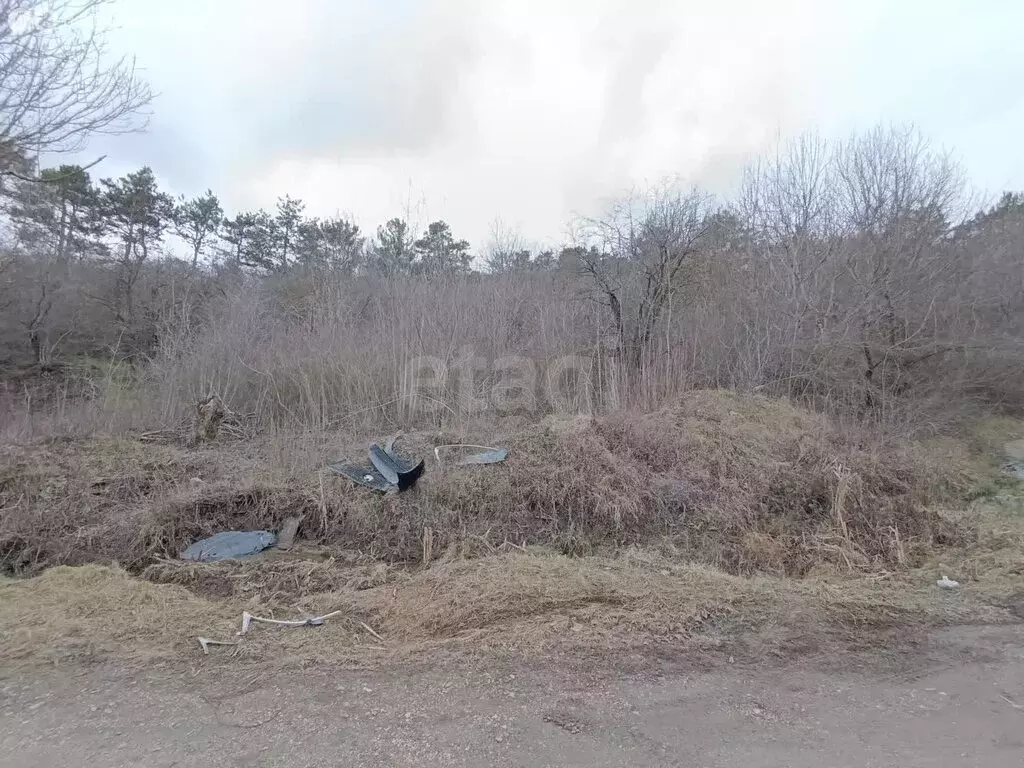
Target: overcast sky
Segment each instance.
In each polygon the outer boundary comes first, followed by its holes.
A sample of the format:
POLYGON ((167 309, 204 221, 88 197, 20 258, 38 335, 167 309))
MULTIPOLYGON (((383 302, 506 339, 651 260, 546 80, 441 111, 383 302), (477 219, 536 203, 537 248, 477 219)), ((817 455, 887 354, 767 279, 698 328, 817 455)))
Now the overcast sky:
POLYGON ((96 173, 112 176, 148 163, 172 192, 192 195, 212 187, 229 211, 272 205, 284 193, 304 199, 311 215, 350 214, 367 230, 411 207, 415 220, 446 218, 458 235, 481 245, 497 215, 534 240, 558 240, 573 212, 592 212, 602 198, 628 186, 672 174, 726 193, 743 164, 778 140, 813 127, 833 137, 882 121, 913 121, 940 146, 956 149, 974 183, 987 193, 1024 186, 1024 0, 387 0, 117 0, 113 50, 132 54, 159 95, 148 134, 95 141, 89 150, 110 155, 96 173))

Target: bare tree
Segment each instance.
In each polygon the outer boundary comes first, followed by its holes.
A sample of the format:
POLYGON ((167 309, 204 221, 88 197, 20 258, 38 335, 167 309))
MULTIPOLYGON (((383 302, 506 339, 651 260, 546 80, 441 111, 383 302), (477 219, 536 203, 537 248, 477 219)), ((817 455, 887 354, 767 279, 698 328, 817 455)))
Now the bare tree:
MULTIPOLYGON (((959 346, 947 333, 945 339, 936 334, 936 313, 957 284, 957 262, 948 243, 953 229, 965 219, 965 181, 959 165, 947 154, 933 151, 926 140, 912 127, 879 128, 851 139, 837 154, 835 162, 840 191, 838 209, 850 232, 848 270, 858 301, 852 296, 849 305, 862 308, 855 321, 860 330, 865 379, 871 384, 892 390, 906 386, 905 375, 910 367, 959 346)), ((866 390, 865 406, 872 405, 872 386, 866 390)))
POLYGON ((659 322, 673 295, 682 287, 686 266, 697 253, 709 224, 710 198, 698 189, 682 190, 676 183, 668 183, 641 193, 635 192, 612 203, 603 217, 579 222, 580 246, 574 250, 580 269, 589 279, 598 301, 607 306, 614 326, 619 351, 636 371, 642 368, 659 322))
POLYGON ((517 229, 505 223, 500 217, 492 222, 489 240, 485 246, 484 262, 489 273, 502 274, 520 270, 529 265, 530 252, 525 246, 522 236, 517 229))
POLYGON ((81 150, 89 136, 100 133, 114 134, 140 130, 147 122, 143 111, 153 98, 148 85, 136 75, 133 59, 108 56, 105 45, 107 30, 101 23, 101 11, 114 0, 0 0, 0 174, 17 175, 24 167, 24 158, 46 154, 81 150))
POLYGON ((751 269, 740 276, 743 290, 757 306, 758 329, 749 329, 760 339, 766 375, 784 382, 790 395, 805 387, 805 378, 821 344, 832 343, 843 328, 836 315, 836 285, 843 266, 843 231, 836 209, 838 193, 831 147, 820 137, 810 132, 787 142, 745 172, 736 210, 744 225, 753 235, 751 269))

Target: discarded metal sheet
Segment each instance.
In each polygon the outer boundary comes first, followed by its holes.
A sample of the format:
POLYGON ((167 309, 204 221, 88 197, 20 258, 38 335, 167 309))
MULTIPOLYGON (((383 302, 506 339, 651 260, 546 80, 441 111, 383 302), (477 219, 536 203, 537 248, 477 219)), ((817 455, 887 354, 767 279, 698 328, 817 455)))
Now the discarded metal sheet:
POLYGON ((426 463, 421 459, 417 462, 403 458, 394 450, 394 444, 400 434, 388 439, 383 448, 377 444, 372 444, 369 449, 370 467, 366 467, 340 462, 328 464, 327 468, 334 473, 347 477, 358 484, 382 492, 406 490, 414 484, 423 473, 426 463))
POLYGON ((327 465, 328 469, 336 474, 344 476, 363 486, 382 492, 394 490, 398 487, 390 483, 373 467, 366 468, 340 462, 327 465))
POLYGON ((385 479, 401 491, 411 487, 422 474, 425 464, 422 459, 416 463, 410 462, 400 458, 394 454, 387 451, 377 444, 372 444, 369 449, 370 461, 385 479))
POLYGON ((499 463, 504 461, 508 455, 508 449, 494 449, 468 455, 461 458, 458 463, 464 465, 499 463))
POLYGON ((402 472, 409 472, 414 470, 419 464, 424 464, 423 460, 417 461, 405 458, 397 452, 395 445, 396 441, 403 435, 400 431, 399 433, 389 438, 383 446, 384 450, 394 461, 402 472))
POLYGON ((181 559, 196 562, 216 562, 221 560, 242 558, 254 555, 274 545, 277 539, 274 533, 267 531, 225 531, 196 542, 191 545, 180 554, 181 559))
POLYGON ((498 463, 503 462, 507 457, 509 452, 507 448, 499 448, 479 445, 465 444, 450 444, 435 447, 434 452, 438 465, 476 465, 498 463), (474 452, 466 453, 451 459, 450 454, 457 453, 461 449, 478 449, 474 452), (449 457, 442 460, 442 453, 449 457))
POLYGON ((385 479, 391 484, 397 486, 399 483, 399 474, 398 467, 392 458, 384 451, 382 447, 376 444, 372 444, 369 448, 369 457, 372 464, 385 479))
MULTIPOLYGON (((394 490, 403 491, 414 485, 426 468, 424 460, 415 461, 404 458, 396 452, 394 445, 401 433, 386 440, 384 447, 375 443, 369 446, 369 456, 372 467, 367 468, 341 462, 326 465, 332 472, 348 477, 358 484, 382 492, 394 490)), ((503 462, 507 459, 509 452, 508 448, 469 444, 449 444, 435 447, 434 452, 438 465, 483 465, 503 462)))
POLYGON ((398 459, 399 457, 395 449, 395 444, 398 439, 402 437, 404 433, 400 431, 386 440, 384 444, 384 450, 394 458, 398 459))

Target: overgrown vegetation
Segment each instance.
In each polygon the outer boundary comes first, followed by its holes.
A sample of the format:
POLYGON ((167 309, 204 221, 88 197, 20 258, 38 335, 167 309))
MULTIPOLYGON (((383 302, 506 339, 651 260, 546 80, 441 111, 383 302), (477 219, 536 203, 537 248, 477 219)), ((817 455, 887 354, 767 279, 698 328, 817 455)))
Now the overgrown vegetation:
MULTIPOLYGON (((977 211, 961 168, 911 128, 881 127, 836 143, 805 135, 751 164, 734 199, 718 199, 678 178, 627 193, 574 222, 560 248, 536 253, 500 221, 482 249, 457 236, 443 220, 425 226, 397 216, 368 235, 349 219, 308 217, 303 202, 284 193, 273 210, 227 212, 212 189, 191 200, 171 198, 151 168, 97 181, 91 166, 39 167, 39 151, 75 148, 92 133, 136 129, 150 96, 127 61, 102 62, 101 32, 87 24, 106 0, 0 0, 0 115, 0 177, 6 236, 0 262, 0 568, 15 576, 38 575, 51 566, 76 565, 3 590, 59 604, 70 588, 101 597, 127 589, 139 605, 137 630, 170 600, 190 620, 226 600, 277 608, 327 596, 399 637, 442 637, 547 615, 642 626, 674 636, 770 592, 772 622, 788 607, 776 579, 801 576, 799 605, 854 614, 865 625, 928 611, 868 582, 959 558, 957 570, 1008 577, 1020 533, 979 532, 977 520, 949 509, 1001 497, 1004 487, 965 436, 966 425, 987 413, 1019 414, 1024 408, 1024 195, 1011 193, 977 211), (441 442, 499 443, 511 449, 507 463, 479 468, 431 468, 413 491, 381 497, 319 471, 327 460, 364 454, 366 442, 402 429, 405 450, 428 457, 441 442), (303 517, 299 535, 315 553, 270 565, 184 566, 173 559, 189 542, 224 529, 275 528, 292 514, 303 517), (826 581, 842 573, 868 595, 861 604, 826 581), (134 580, 112 563, 146 579, 188 586, 203 597, 134 580), (680 585, 693 579, 711 598, 680 585)), ((32 629, 0 636, 0 647, 26 649, 32 629)), ((14 605, 0 622, 38 623, 14 605)))
MULTIPOLYGON (((571 357, 584 372, 567 401, 536 401, 518 410, 606 413, 634 403, 652 409, 692 388, 724 387, 788 397, 851 422, 899 430, 936 429, 972 402, 1019 410, 1023 287, 1018 261, 1024 238, 1024 201, 1014 193, 972 218, 965 215, 966 188, 955 165, 911 131, 880 129, 835 147, 806 137, 752 170, 738 200, 716 202, 675 182, 613 202, 605 215, 585 220, 555 259, 487 258, 495 273, 472 270, 468 245, 437 222, 419 239, 406 221, 391 221, 369 242, 352 222, 305 219, 300 201, 283 197, 277 215, 253 214, 267 231, 244 230, 268 249, 266 257, 244 256, 231 226, 224 230, 213 193, 173 206, 148 169, 95 185, 83 169, 64 167, 40 174, 53 183, 14 180, 8 211, 14 233, 6 258, 0 352, 9 373, 3 406, 8 437, 171 426, 211 392, 264 429, 321 429, 342 426, 464 424, 494 392, 516 384, 502 362, 516 357, 540 382, 552 364, 571 357), (425 412, 410 365, 425 355, 452 367, 470 359, 484 362, 468 389, 450 376, 432 396, 443 408, 425 412), (92 377, 82 398, 81 359, 128 373, 136 386, 124 388, 124 375, 92 377), (165 238, 175 228, 192 245, 180 259, 165 238)), ((499 256, 509 248, 499 240, 490 249, 499 256)))
POLYGON ((302 538, 319 545, 357 551, 389 564, 423 564, 458 553, 484 553, 504 547, 551 546, 573 556, 612 551, 632 545, 668 546, 680 556, 732 572, 801 575, 817 567, 865 571, 916 565, 933 547, 965 542, 969 529, 942 518, 936 510, 966 488, 955 465, 933 461, 919 446, 855 445, 827 419, 767 398, 700 390, 654 413, 549 419, 492 436, 510 447, 510 458, 500 466, 455 468, 436 467, 430 450, 439 441, 466 440, 461 434, 411 433, 398 445, 431 459, 428 473, 411 492, 385 496, 350 486, 349 481, 317 471, 332 452, 357 453, 360 441, 326 446, 328 456, 309 451, 290 466, 274 466, 283 438, 194 448, 117 440, 74 441, 8 449, 0 480, 0 497, 5 513, 0 529, 0 551, 8 569, 27 573, 55 563, 114 562, 136 569, 175 555, 192 541, 225 529, 276 529, 287 516, 303 515, 302 538))

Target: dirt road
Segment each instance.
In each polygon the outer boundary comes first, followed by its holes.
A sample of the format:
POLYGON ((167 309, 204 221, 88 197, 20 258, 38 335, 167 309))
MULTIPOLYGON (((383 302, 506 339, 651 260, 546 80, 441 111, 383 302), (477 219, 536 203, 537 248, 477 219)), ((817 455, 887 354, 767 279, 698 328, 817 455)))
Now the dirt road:
POLYGON ((154 766, 588 766, 857 766, 974 766, 992 768, 1024 765, 1024 626, 963 628, 937 633, 909 652, 808 660, 773 668, 736 661, 708 672, 680 663, 674 671, 629 676, 505 665, 499 670, 451 665, 415 673, 308 670, 264 676, 226 664, 197 664, 194 670, 155 669, 134 678, 111 666, 6 672, 0 684, 0 764, 7 766, 154 766))

